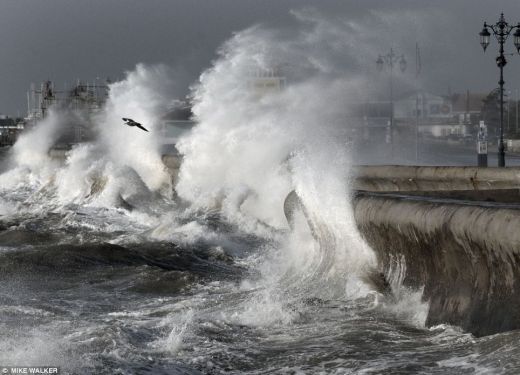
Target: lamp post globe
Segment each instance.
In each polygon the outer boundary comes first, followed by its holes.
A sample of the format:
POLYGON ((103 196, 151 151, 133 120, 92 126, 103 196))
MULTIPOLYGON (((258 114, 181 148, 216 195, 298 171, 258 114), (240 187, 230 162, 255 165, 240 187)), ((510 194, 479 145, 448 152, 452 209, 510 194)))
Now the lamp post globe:
POLYGON ((515 27, 517 28, 513 36, 514 36, 514 44, 516 48, 518 53, 520 54, 520 23, 515 27))
POLYGON ((400 60, 399 63, 400 68, 401 72, 404 72, 406 69, 407 63, 405 59, 404 55, 402 55, 400 60))
POLYGON ((483 48, 484 52, 485 52, 490 42, 490 34, 486 24, 484 24, 484 28, 483 29, 480 33, 480 43, 483 48))
POLYGON ((379 55, 377 61, 376 59, 376 64, 378 71, 382 71, 384 65, 384 61, 381 55, 379 55))
POLYGON ((391 146, 391 157, 394 158, 394 110, 393 87, 393 73, 394 65, 398 62, 400 71, 403 72, 406 70, 407 63, 403 54, 399 56, 395 54, 393 49, 391 48, 389 53, 385 55, 378 55, 376 62, 377 69, 381 72, 386 64, 389 68, 389 74, 390 86, 389 84, 390 92, 390 112, 388 124, 388 134, 389 142, 391 146))

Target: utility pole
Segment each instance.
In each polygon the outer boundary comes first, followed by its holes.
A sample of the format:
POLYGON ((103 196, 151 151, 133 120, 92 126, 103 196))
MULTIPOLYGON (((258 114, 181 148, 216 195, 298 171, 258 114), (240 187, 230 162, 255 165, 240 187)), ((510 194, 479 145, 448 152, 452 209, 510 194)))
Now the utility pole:
POLYGON ((515 99, 516 105, 516 116, 515 129, 516 131, 514 132, 518 134, 518 89, 516 89, 515 91, 516 101, 515 99))
POLYGON ((492 30, 493 34, 496 38, 499 45, 499 54, 496 58, 496 63, 500 70, 500 77, 499 81, 500 93, 500 127, 498 153, 498 167, 505 167, 505 151, 503 139, 504 127, 504 83, 503 70, 507 62, 504 53, 504 44, 513 29, 516 29, 514 36, 514 44, 518 52, 520 53, 520 23, 515 26, 510 26, 505 20, 504 15, 502 12, 499 20, 496 24, 488 25, 485 21, 483 29, 479 34, 480 36, 480 43, 485 52, 490 42, 490 34, 488 27, 492 30))
POLYGON ((415 161, 418 165, 418 142, 419 136, 418 138, 419 128, 419 88, 418 79, 421 68, 420 52, 418 43, 416 43, 416 72, 415 76, 416 92, 416 105, 415 112, 416 116, 415 133, 415 161))
POLYGON ((379 55, 377 61, 376 59, 376 64, 379 71, 382 71, 385 64, 389 67, 390 74, 390 110, 389 123, 391 151, 391 156, 393 160, 394 154, 394 112, 393 89, 393 68, 395 63, 399 62, 399 65, 401 72, 404 72, 406 68, 406 61, 404 55, 398 56, 394 53, 393 49, 391 48, 389 53, 385 55, 379 55))

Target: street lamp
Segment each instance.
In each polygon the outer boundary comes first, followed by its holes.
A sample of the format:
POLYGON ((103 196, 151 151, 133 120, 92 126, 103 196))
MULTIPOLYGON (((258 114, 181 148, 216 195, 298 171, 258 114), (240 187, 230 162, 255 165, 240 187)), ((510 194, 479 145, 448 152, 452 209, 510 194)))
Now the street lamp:
POLYGON ((389 53, 385 55, 379 55, 376 61, 377 70, 382 71, 386 63, 389 68, 390 74, 390 102, 391 104, 389 120, 390 133, 391 153, 393 159, 394 151, 394 113, 393 90, 393 72, 394 64, 398 63, 400 68, 401 72, 405 72, 407 63, 403 54, 399 56, 395 54, 392 48, 391 48, 389 53))
POLYGON ((514 44, 519 54, 520 54, 520 22, 515 26, 510 26, 505 20, 504 15, 502 12, 498 22, 493 25, 488 25, 485 21, 482 31, 479 33, 480 37, 480 43, 485 53, 490 41, 491 34, 488 29, 489 27, 499 43, 499 54, 496 59, 496 63, 500 70, 500 78, 499 82, 500 90, 500 132, 498 152, 498 167, 505 167, 505 155, 503 137, 503 126, 504 98, 503 100, 504 88, 503 69, 507 63, 507 61, 504 55, 504 44, 513 29, 517 29, 513 35, 514 39, 514 44))

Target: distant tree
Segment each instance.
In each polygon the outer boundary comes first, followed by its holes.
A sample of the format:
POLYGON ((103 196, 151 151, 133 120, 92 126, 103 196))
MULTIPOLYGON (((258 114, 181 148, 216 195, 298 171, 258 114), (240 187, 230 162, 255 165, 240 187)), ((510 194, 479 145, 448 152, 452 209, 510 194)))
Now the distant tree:
POLYGON ((514 100, 511 100, 504 104, 508 106, 508 118, 505 119, 507 132, 506 130, 507 137, 511 138, 520 139, 520 129, 517 129, 517 114, 516 108, 520 103, 514 100))
MULTIPOLYGON (((481 116, 487 126, 488 131, 488 135, 490 139, 495 138, 499 136, 500 122, 500 88, 495 88, 497 89, 492 90, 483 101, 481 116)), ((507 98, 504 94, 504 131, 506 130, 507 118, 508 118, 507 105, 507 98)))

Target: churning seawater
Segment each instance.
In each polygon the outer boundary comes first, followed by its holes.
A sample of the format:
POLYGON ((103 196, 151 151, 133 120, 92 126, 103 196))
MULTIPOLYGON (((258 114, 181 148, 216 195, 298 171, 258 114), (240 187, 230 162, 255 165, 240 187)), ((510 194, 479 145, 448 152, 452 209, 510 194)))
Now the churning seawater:
POLYGON ((196 126, 176 143, 183 160, 177 174, 167 170, 161 159, 160 121, 175 96, 175 72, 163 66, 137 66, 124 80, 111 84, 107 106, 90 117, 97 137, 92 142, 74 145, 62 161, 49 157, 49 151, 64 128, 81 120, 83 115, 58 107, 0 156, 0 366, 60 366, 62 373, 131 374, 272 374, 460 374, 519 373, 518 331, 478 339, 451 326, 424 327, 429 302, 421 300, 421 290, 407 290, 400 285, 399 271, 391 278, 392 296, 387 298, 367 280, 377 267, 376 257, 358 233, 350 204, 350 147, 345 135, 349 100, 354 100, 367 83, 356 74, 347 74, 338 62, 345 51, 356 50, 356 59, 363 55, 355 46, 356 36, 316 19, 312 14, 294 12, 305 28, 295 35, 256 27, 239 32, 223 45, 213 66, 202 74, 191 95, 196 126), (307 211, 296 213, 291 230, 284 215, 284 199, 294 189, 307 211), (283 81, 261 74, 282 63, 290 67, 290 75, 283 81), (148 134, 125 126, 120 117, 131 117, 151 130, 148 134))
POLYGON ((59 366, 63 373, 130 374, 218 374, 222 373, 339 374, 460 374, 515 373, 518 368, 518 332, 512 332, 478 339, 449 326, 427 328, 422 325, 424 310, 415 298, 403 293, 401 301, 387 301, 375 291, 330 296, 326 280, 317 291, 308 282, 316 282, 308 267, 318 267, 323 261, 311 258, 320 251, 304 228, 296 235, 284 230, 267 230, 262 235, 250 233, 223 218, 217 212, 193 210, 160 196, 148 201, 146 211, 96 207, 86 204, 56 205, 53 190, 18 185, 12 189, 2 189, 0 227, 0 364, 16 366, 40 365, 59 366), (299 260, 291 251, 301 251, 299 260))

